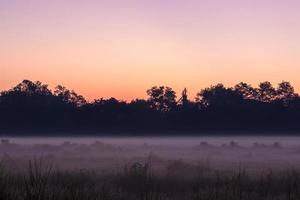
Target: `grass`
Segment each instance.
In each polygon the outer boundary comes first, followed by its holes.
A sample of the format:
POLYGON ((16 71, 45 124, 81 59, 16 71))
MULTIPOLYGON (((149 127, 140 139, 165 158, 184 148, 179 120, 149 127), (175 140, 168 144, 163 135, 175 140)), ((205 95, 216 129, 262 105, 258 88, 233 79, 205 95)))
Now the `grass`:
POLYGON ((144 163, 135 163, 125 166, 124 169, 116 173, 97 173, 89 170, 67 171, 60 171, 55 169, 41 160, 35 160, 29 162, 27 169, 17 172, 12 172, 4 168, 0 168, 0 200, 300 200, 300 174, 296 171, 275 172, 267 171, 258 175, 251 175, 241 169, 229 172, 221 171, 216 171, 203 167, 198 167, 189 165, 179 160, 170 162, 163 173, 154 172, 151 166, 151 161, 144 163), (190 172, 194 175, 186 175, 190 172))

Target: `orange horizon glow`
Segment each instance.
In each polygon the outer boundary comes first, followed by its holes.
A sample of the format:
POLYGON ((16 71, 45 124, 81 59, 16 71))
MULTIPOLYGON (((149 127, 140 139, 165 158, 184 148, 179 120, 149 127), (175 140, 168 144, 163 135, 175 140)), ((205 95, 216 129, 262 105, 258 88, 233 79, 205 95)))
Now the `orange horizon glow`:
POLYGON ((146 90, 155 85, 163 85, 172 87, 179 94, 184 87, 188 88, 190 100, 194 98, 197 92, 201 89, 221 82, 226 86, 233 86, 241 81, 246 82, 255 87, 262 81, 271 81, 275 87, 283 80, 288 81, 295 87, 296 91, 300 91, 300 81, 298 77, 300 73, 300 2, 295 0, 284 1, 274 0, 258 0, 248 1, 230 0, 226 1, 216 0, 207 1, 201 0, 182 1, 178 0, 168 1, 127 0, 121 1, 77 1, 63 0, 41 1, 29 0, 25 1, 9 0, 0 1, 0 91, 9 89, 25 79, 46 83, 52 88, 59 84, 74 90, 89 100, 113 97, 123 100, 129 101, 136 98, 146 98, 146 90))

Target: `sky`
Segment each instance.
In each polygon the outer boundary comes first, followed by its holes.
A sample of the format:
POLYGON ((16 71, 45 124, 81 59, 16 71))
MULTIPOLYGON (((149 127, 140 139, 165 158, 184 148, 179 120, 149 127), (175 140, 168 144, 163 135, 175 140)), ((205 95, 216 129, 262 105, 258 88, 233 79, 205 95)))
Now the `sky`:
POLYGON ((112 96, 122 100, 128 100, 146 97, 146 90, 155 85, 164 85, 169 86, 179 93, 187 86, 191 100, 201 88, 222 82, 227 86, 232 86, 242 81, 249 83, 256 87, 259 82, 269 80, 275 85, 283 80, 290 81, 300 92, 300 0, 294 0, 0 0, 0 90, 7 90, 24 79, 38 80, 48 84, 52 88, 59 84, 71 89, 91 100, 102 97, 107 98, 112 96))

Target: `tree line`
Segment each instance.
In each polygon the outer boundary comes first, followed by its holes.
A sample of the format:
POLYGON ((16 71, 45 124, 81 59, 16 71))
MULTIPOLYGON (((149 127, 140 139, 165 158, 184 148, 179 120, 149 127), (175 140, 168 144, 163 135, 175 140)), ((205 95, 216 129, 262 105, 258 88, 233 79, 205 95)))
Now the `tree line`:
POLYGON ((88 103, 84 97, 71 90, 59 85, 52 91, 47 84, 25 80, 12 88, 0 93, 0 131, 4 133, 18 131, 22 132, 31 131, 47 132, 60 131, 76 131, 107 132, 136 132, 142 134, 146 133, 177 132, 205 133, 212 131, 221 132, 225 131, 250 132, 260 132, 264 131, 277 132, 295 132, 300 131, 300 98, 290 83, 283 81, 276 88, 269 82, 261 82, 257 88, 242 82, 232 87, 226 87, 222 84, 217 84, 199 91, 193 101, 188 98, 187 88, 178 95, 172 88, 164 86, 155 86, 146 91, 148 99, 137 99, 127 102, 113 98, 105 99, 101 98, 88 103))

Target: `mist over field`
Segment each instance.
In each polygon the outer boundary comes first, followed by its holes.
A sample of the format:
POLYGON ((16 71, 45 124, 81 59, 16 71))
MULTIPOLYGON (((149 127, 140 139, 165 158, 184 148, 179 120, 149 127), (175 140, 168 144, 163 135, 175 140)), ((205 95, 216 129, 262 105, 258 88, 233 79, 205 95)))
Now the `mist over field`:
POLYGON ((300 198, 300 155, 299 136, 262 136, 250 137, 246 136, 174 137, 127 137, 2 137, 0 147, 0 198, 10 200, 99 200, 214 200, 296 200, 300 198))
POLYGON ((233 171, 241 169, 253 172, 271 170, 283 170, 300 169, 300 144, 298 136, 283 137, 277 136, 273 136, 266 137, 262 136, 250 137, 244 136, 240 137, 234 136, 215 136, 207 137, 204 136, 200 137, 2 137, 0 148, 1 156, 1 165, 4 167, 14 171, 21 171, 27 167, 29 160, 40 160, 56 169, 63 170, 74 170, 83 169, 92 170, 98 173, 107 172, 115 172, 122 171, 124 167, 133 165, 135 163, 146 164, 150 164, 154 172, 161 173, 167 173, 168 167, 176 162, 178 166, 178 173, 183 173, 187 174, 196 173, 198 168, 202 168, 206 170, 210 170, 233 171))

